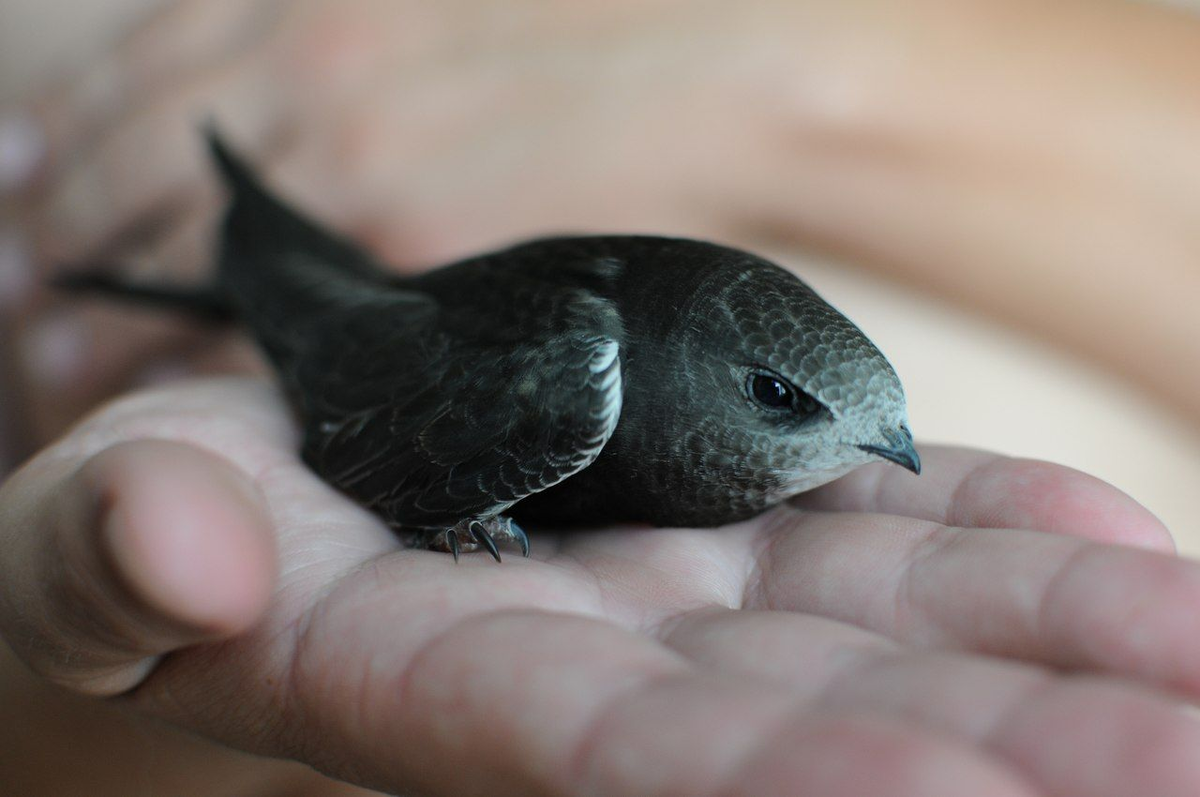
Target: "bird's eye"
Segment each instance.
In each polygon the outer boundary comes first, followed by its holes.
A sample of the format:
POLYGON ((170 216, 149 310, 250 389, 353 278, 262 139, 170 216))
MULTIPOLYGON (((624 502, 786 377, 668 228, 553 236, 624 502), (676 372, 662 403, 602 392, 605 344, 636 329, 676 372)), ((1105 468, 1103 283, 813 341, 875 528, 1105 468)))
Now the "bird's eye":
POLYGON ((766 374, 756 373, 750 375, 748 387, 750 395, 759 403, 767 407, 777 409, 790 409, 793 403, 794 393, 790 385, 780 379, 766 374))
POLYGON ((770 372, 756 371, 749 374, 746 384, 747 393, 756 403, 767 409, 785 411, 788 415, 805 420, 818 412, 821 406, 816 400, 780 376, 770 372))

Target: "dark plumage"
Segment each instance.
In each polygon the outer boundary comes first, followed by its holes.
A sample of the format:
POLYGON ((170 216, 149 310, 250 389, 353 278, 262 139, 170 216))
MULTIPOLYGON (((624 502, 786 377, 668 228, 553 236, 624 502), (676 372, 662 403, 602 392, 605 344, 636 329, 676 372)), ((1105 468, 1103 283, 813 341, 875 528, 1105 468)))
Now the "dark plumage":
POLYGON ((416 545, 455 551, 483 546, 496 556, 495 539, 528 543, 512 520, 593 525, 617 520, 706 527, 740 520, 880 455, 918 471, 899 381, 887 361, 855 326, 791 274, 752 254, 700 241, 653 237, 605 236, 539 240, 465 260, 416 277, 396 277, 354 246, 328 233, 272 196, 214 135, 211 148, 233 195, 224 225, 216 281, 204 290, 134 286, 84 272, 62 280, 69 287, 169 305, 246 326, 270 358, 304 425, 304 459, 320 476, 379 515, 416 545))

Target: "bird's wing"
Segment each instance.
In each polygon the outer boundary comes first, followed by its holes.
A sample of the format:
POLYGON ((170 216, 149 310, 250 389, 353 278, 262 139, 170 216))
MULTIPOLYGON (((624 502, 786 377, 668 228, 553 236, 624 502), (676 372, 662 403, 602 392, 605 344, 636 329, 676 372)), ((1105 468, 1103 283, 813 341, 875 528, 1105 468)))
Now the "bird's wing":
POLYGON ((399 295, 393 308, 385 298, 321 318, 320 343, 298 362, 292 379, 307 416, 305 458, 320 475, 399 527, 445 528, 467 518, 494 516, 526 496, 550 487, 591 464, 616 429, 622 398, 619 314, 609 301, 577 288, 552 288, 542 285, 535 303, 473 313, 414 303, 410 295, 399 295))

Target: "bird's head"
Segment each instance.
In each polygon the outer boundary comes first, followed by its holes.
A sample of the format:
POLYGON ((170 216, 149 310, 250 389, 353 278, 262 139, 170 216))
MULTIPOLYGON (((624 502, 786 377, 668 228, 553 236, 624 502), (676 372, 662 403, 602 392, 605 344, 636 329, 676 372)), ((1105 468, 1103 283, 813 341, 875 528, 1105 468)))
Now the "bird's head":
POLYGON ((919 474, 920 462, 908 424, 905 395, 898 376, 884 356, 858 328, 792 274, 760 258, 742 252, 714 247, 719 253, 664 329, 660 343, 682 370, 677 396, 660 419, 700 466, 701 477, 761 493, 758 501, 773 503, 836 478, 879 457, 919 474))

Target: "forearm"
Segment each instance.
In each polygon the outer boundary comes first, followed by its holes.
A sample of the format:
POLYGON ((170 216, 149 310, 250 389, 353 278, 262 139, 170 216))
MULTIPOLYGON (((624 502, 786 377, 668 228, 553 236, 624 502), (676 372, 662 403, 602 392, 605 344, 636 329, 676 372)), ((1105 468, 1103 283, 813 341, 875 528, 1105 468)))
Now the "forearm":
POLYGON ((1200 119, 1200 20, 1181 13, 1122 2, 971 2, 922 0, 899 9, 871 0, 842 5, 821 23, 823 63, 807 58, 805 83, 795 100, 793 151, 765 168, 787 164, 784 175, 757 181, 780 191, 755 201, 749 189, 742 206, 780 232, 915 282, 1059 342, 1122 372, 1200 418, 1200 371, 1178 365, 1200 359, 1200 317, 1193 309, 1200 287, 1200 119))

